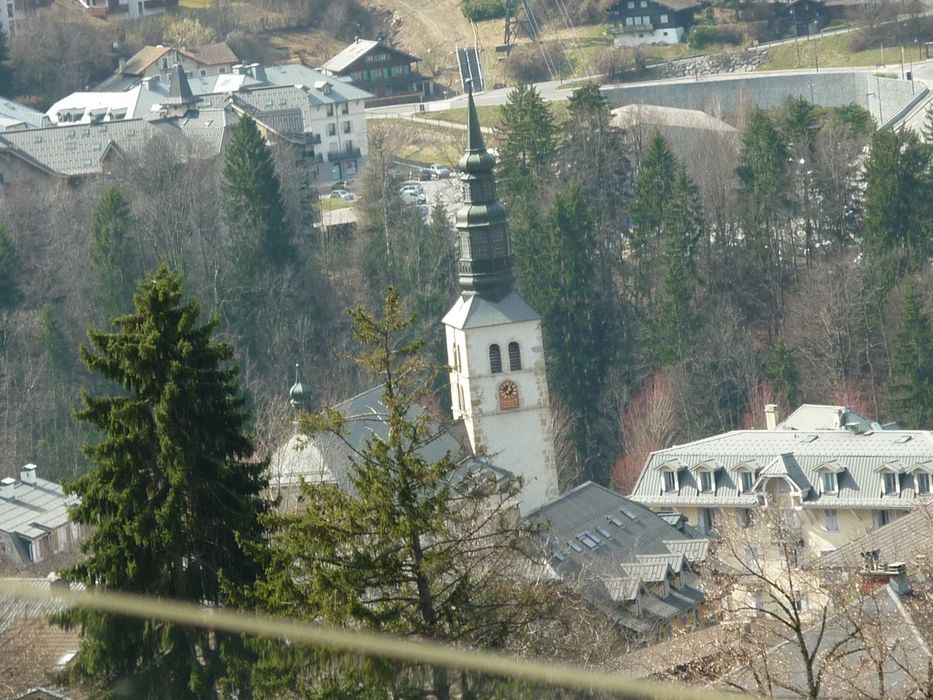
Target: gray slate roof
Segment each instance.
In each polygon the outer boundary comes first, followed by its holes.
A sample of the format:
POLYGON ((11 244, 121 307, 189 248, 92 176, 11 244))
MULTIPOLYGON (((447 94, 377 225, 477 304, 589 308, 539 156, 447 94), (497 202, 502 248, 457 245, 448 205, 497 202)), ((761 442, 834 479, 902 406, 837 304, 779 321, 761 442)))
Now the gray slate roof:
MULTIPOLYGON (((11 627, 17 619, 26 618, 44 618, 61 611, 66 607, 63 603, 53 600, 41 600, 19 597, 7 594, 0 594, 0 634, 11 627)), ((46 592, 50 590, 51 582, 46 578, 10 578, 3 581, 37 591, 46 592)), ((81 583, 73 583, 69 585, 73 591, 83 591, 86 587, 81 583)))
POLYGON ((914 494, 912 475, 913 470, 933 471, 933 433, 928 431, 872 430, 860 434, 843 429, 804 431, 782 430, 736 430, 656 452, 649 456, 631 496, 634 500, 655 505, 739 506, 752 507, 758 503, 755 494, 740 494, 738 473, 742 467, 751 469, 757 476, 787 474, 804 494, 803 507, 835 508, 910 509, 925 502, 929 497, 914 494), (899 471, 900 494, 882 496, 879 470, 889 465, 899 471), (716 490, 714 494, 699 492, 697 467, 703 464, 713 465, 716 490), (838 473, 838 494, 820 494, 818 480, 821 467, 838 473), (678 493, 662 493, 664 466, 673 466, 679 472, 680 488, 678 493))
POLYGON ((24 541, 32 541, 69 522, 68 508, 77 503, 75 496, 65 494, 60 485, 37 477, 35 485, 16 480, 13 491, 13 499, 0 497, 0 531, 8 533, 24 541))
POLYGON ((443 324, 460 329, 494 326, 526 321, 540 320, 540 315, 514 290, 497 302, 475 294, 462 294, 451 309, 442 320, 443 324))
MULTIPOLYGON (((345 490, 352 491, 351 475, 352 465, 350 460, 354 450, 362 450, 369 439, 385 440, 388 436, 388 427, 385 420, 387 410, 381 401, 383 386, 379 385, 335 406, 334 409, 347 418, 346 443, 334 436, 322 434, 311 439, 296 435, 273 454, 270 464, 271 486, 288 487, 297 484, 302 477, 308 483, 335 483, 345 490)), ((459 440, 455 429, 441 431, 435 440, 418 451, 419 455, 429 461, 437 461, 446 456, 459 463, 472 457, 465 440, 459 440)), ((416 406, 410 412, 411 419, 423 415, 424 410, 416 406)))
POLYGON ((74 176, 107 173, 106 158, 115 151, 125 154, 138 153, 153 139, 160 136, 176 148, 181 158, 190 151, 200 157, 219 154, 224 129, 235 122, 235 117, 224 114, 224 110, 200 110, 180 119, 156 120, 133 119, 91 124, 74 124, 48 128, 3 132, 0 136, 0 147, 6 144, 40 167, 61 175, 74 176))
POLYGON ((850 426, 857 432, 882 429, 879 424, 849 408, 845 406, 827 405, 803 404, 777 425, 778 429, 804 431, 841 429, 850 426))
POLYGON ((44 114, 36 110, 3 97, 0 97, 0 132, 11 129, 37 127, 42 126, 46 119, 44 114))
POLYGON ((637 634, 643 634, 702 603, 703 595, 696 586, 696 577, 689 570, 685 563, 705 558, 708 542, 678 530, 649 509, 599 485, 587 482, 527 515, 526 520, 542 527, 540 543, 550 576, 571 583, 581 583, 593 603, 605 609, 619 624, 637 634), (647 588, 682 572, 686 585, 662 597, 647 588), (619 604, 635 599, 637 594, 641 603, 642 615, 636 615, 619 604))
MULTIPOLYGON (((841 613, 828 618, 816 664, 818 670, 827 651, 839 645, 836 659, 828 663, 820 694, 821 698, 881 697, 877 672, 871 657, 854 635, 855 624, 864 627, 869 638, 879 637, 873 643, 875 655, 883 648, 884 697, 919 697, 916 678, 925 680, 931 655, 903 599, 887 584, 858 601, 841 613)), ((772 678, 785 687, 772 686, 770 697, 783 698, 804 697, 807 684, 799 645, 784 641, 766 652, 772 678)), ((754 693, 763 692, 758 687, 750 670, 740 669, 726 676, 727 686, 754 693)), ((811 650, 815 646, 817 637, 821 632, 818 624, 803 633, 811 650)), ((763 660, 758 660, 759 672, 763 667, 763 660)))
POLYGON ((933 558, 933 509, 929 506, 924 506, 822 556, 814 562, 815 566, 824 569, 847 568, 862 568, 864 564, 862 553, 879 549, 879 560, 886 563, 903 562, 908 563, 908 573, 912 570, 911 562, 924 561, 928 564, 933 558))

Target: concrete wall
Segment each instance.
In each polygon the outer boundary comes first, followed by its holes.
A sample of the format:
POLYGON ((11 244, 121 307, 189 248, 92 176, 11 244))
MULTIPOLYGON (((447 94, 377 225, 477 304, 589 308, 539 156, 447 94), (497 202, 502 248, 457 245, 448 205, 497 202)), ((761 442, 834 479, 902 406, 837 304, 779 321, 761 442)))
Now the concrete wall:
POLYGON ((714 115, 734 114, 747 107, 770 109, 781 106, 788 97, 802 97, 822 106, 842 106, 852 103, 868 108, 878 122, 883 123, 907 107, 914 98, 927 87, 918 81, 913 85, 909 81, 878 77, 867 71, 832 71, 819 73, 801 74, 724 76, 696 81, 687 80, 660 84, 639 84, 620 86, 608 86, 602 90, 613 107, 629 104, 647 104, 701 110, 714 115))

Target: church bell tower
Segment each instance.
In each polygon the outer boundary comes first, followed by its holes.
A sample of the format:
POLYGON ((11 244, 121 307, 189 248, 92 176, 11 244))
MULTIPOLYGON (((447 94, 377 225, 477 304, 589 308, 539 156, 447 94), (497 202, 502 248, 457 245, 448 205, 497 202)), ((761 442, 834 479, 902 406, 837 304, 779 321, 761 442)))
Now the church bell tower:
POLYGON ((523 487, 519 497, 523 515, 556 498, 558 489, 540 316, 514 289, 513 262, 506 211, 496 197, 495 160, 485 147, 471 89, 468 95, 468 126, 466 150, 459 162, 464 203, 457 213, 459 298, 444 318, 454 419, 463 419, 474 453, 485 454, 497 465, 523 478, 523 487))

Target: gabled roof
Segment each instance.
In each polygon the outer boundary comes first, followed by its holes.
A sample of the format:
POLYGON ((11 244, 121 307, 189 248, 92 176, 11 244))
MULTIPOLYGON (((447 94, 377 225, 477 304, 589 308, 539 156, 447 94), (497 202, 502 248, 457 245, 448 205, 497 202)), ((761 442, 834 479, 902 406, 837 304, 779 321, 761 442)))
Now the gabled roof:
MULTIPOLYGON (((202 65, 233 65, 240 61, 226 42, 220 42, 197 47, 176 49, 178 53, 202 65)), ((125 62, 122 71, 123 75, 134 76, 141 76, 154 63, 170 52, 174 51, 173 47, 161 46, 145 46, 125 62)))
POLYGON ((37 127, 42 126, 46 118, 44 114, 34 109, 3 97, 0 97, 0 132, 7 129, 37 127))
POLYGON ((6 532, 26 543, 44 536, 53 530, 69 522, 68 508, 77 503, 76 497, 65 494, 60 485, 37 477, 35 484, 29 484, 17 479, 14 485, 12 499, 0 497, 0 532, 6 532))
POLYGON ((409 62, 417 62, 418 58, 400 50, 388 46, 377 41, 357 39, 323 64, 321 70, 334 73, 343 73, 368 54, 377 50, 392 53, 409 62))
POLYGON ((202 65, 210 66, 213 65, 230 65, 238 63, 239 59, 228 44, 224 41, 191 48, 184 48, 178 49, 178 53, 202 65))

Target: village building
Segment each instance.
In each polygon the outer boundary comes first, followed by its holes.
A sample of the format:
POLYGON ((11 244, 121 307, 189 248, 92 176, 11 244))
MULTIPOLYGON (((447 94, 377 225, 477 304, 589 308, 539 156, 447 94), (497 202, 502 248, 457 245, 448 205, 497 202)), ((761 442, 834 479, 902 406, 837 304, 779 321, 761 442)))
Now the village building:
POLYGON ((604 613, 620 630, 627 641, 634 646, 657 642, 705 624, 707 616, 703 608, 705 599, 694 566, 706 558, 709 543, 684 523, 684 518, 665 518, 645 507, 592 482, 586 482, 527 515, 528 523, 541 528, 538 542, 542 558, 532 574, 543 580, 558 581, 568 586, 590 605, 604 613))
POLYGON ((737 430, 654 452, 649 456, 630 498, 658 510, 682 512, 702 533, 725 528, 748 528, 764 511, 781 514, 783 536, 794 543, 799 561, 815 559, 930 502, 933 467, 933 433, 883 426, 843 406, 803 406, 778 425, 775 406, 766 407, 768 430, 737 430))
POLYGON ((698 0, 617 0, 607 8, 609 16, 614 25, 611 30, 615 37, 614 42, 617 46, 633 46, 647 44, 675 44, 684 40, 688 31, 694 25, 694 13, 702 6, 698 0))
POLYGON ((433 95, 433 81, 418 72, 417 65, 420 59, 405 52, 391 47, 381 42, 356 38, 354 42, 324 63, 319 69, 325 74, 349 79, 360 89, 370 93, 375 97, 368 100, 367 106, 386 105, 420 101, 433 95))
POLYGON ((77 0, 78 5, 90 16, 106 20, 123 20, 136 19, 165 13, 167 9, 178 5, 178 0, 77 0))
POLYGON ((0 480, 0 565, 17 570, 34 567, 48 561, 57 555, 67 556, 76 553, 83 536, 82 529, 69 520, 68 509, 76 503, 75 497, 65 493, 59 484, 38 477, 36 464, 27 464, 23 468, 18 479, 8 477, 0 480))

